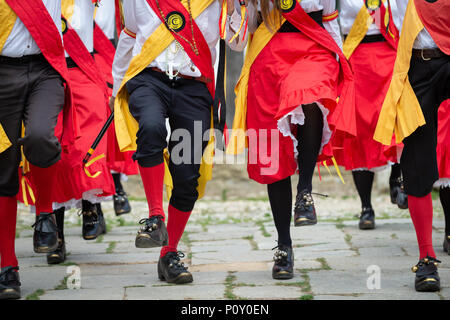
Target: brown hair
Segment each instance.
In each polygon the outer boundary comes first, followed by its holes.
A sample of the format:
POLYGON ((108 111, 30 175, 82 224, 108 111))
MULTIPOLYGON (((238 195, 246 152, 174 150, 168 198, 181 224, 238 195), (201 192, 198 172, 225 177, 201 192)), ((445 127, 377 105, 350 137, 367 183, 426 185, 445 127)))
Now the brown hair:
MULTIPOLYGON (((274 19, 270 19, 270 6, 271 0, 259 0, 260 5, 261 9, 261 14, 262 18, 268 29, 272 31, 272 30, 277 29, 277 26, 281 23, 282 19, 280 0, 277 0, 273 1, 274 9, 279 13, 275 15, 274 19)), ((258 0, 251 0, 255 6, 256 7, 258 3, 258 0)))

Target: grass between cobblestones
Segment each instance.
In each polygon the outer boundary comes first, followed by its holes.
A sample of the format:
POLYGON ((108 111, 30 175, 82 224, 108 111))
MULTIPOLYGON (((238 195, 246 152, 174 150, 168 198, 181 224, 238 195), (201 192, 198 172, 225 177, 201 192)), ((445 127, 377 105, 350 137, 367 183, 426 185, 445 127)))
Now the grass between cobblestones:
POLYGON ((37 289, 36 291, 31 294, 30 293, 27 297, 26 295, 26 300, 40 300, 40 298, 39 297, 45 294, 45 291, 42 289, 37 289))

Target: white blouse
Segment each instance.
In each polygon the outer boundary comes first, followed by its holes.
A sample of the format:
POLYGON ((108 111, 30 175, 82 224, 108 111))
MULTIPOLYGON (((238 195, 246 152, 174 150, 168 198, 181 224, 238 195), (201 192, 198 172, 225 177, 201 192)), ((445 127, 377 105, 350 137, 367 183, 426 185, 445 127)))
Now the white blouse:
MULTIPOLYGON (((13 57, 21 57, 25 55, 30 55, 39 54, 41 51, 25 26, 19 18, 18 18, 15 23, 11 32, 4 45, 3 49, 0 54, 4 56, 13 57)), ((61 0, 41 0, 47 9, 61 35, 61 0)))
MULTIPOLYGON (((129 31, 136 34, 136 38, 131 37, 127 33, 123 31, 120 36, 113 65, 113 75, 114 79, 113 96, 116 96, 124 76, 133 57, 139 54, 145 42, 157 28, 161 25, 161 21, 157 15, 148 4, 146 0, 128 0, 123 3, 125 26, 129 31)), ((183 50, 177 50, 177 46, 174 40, 170 46, 151 63, 148 67, 156 67, 165 72, 169 68, 179 71, 179 73, 187 76, 200 77, 201 73, 183 50)), ((215 63, 216 57, 216 47, 220 37, 219 26, 219 21, 221 9, 220 1, 216 0, 198 16, 195 20, 201 31, 211 51, 213 65, 215 63)), ((240 24, 239 1, 235 0, 236 5, 236 9, 232 16, 227 18, 227 40, 231 39, 233 33, 232 30, 237 30, 240 24)), ((239 50, 243 50, 240 46, 243 41, 234 41, 229 45, 232 49, 239 50)), ((242 37, 244 30, 242 30, 240 37, 242 37)))
POLYGON ((114 39, 115 31, 115 0, 101 0, 95 14, 95 21, 109 39, 114 39))
MULTIPOLYGON (((344 35, 347 35, 350 31, 353 25, 357 15, 363 6, 365 6, 365 2, 362 0, 340 0, 339 19, 341 30, 344 35)), ((393 15, 393 21, 399 31, 401 28, 401 21, 399 12, 397 6, 396 2, 391 0, 390 2, 392 15, 393 15)), ((380 34, 380 30, 375 22, 370 25, 368 30, 367 35, 371 35, 380 34)), ((384 2, 387 9, 388 5, 386 0, 382 2, 384 2)))
MULTIPOLYGON (((75 30, 89 52, 93 52, 93 25, 95 5, 92 2, 92 0, 74 0, 74 8, 73 15, 69 21, 73 29, 75 30)), ((66 52, 66 57, 70 56, 66 52)))
MULTIPOLYGON (((328 15, 332 13, 336 10, 336 0, 301 0, 301 6, 305 11, 307 13, 323 10, 323 16, 328 15)), ((328 31, 339 47, 342 48, 342 39, 339 25, 337 19, 330 21, 324 21, 323 24, 324 28, 328 31)), ((259 6, 260 6, 258 1, 258 6, 256 7, 250 2, 248 8, 250 17, 249 24, 249 32, 251 33, 255 32, 258 26, 257 22, 259 6)))

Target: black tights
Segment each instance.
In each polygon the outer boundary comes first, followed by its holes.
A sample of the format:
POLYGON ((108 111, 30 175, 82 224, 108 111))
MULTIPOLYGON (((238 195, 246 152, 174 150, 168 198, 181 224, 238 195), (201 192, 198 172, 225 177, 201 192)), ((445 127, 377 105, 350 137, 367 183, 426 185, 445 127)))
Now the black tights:
POLYGON ((116 193, 123 191, 123 187, 121 183, 121 174, 119 173, 113 173, 112 175, 115 187, 116 193))
POLYGON ((445 233, 448 237, 450 234, 450 187, 446 187, 444 188, 440 188, 439 192, 440 196, 440 200, 443 208, 444 209, 445 223, 445 233))
MULTIPOLYGON (((358 170, 356 171, 352 171, 352 174, 355 185, 361 200, 362 208, 372 208, 371 199, 371 195, 374 178, 374 173, 370 171, 366 170, 358 170)), ((391 167, 390 184, 391 186, 401 175, 400 164, 395 164, 391 167)))
MULTIPOLYGON (((303 105, 303 109, 305 116, 305 123, 297 128, 298 151, 299 181, 296 190, 300 193, 306 189, 308 192, 312 192, 312 178, 319 153, 321 145, 323 129, 323 115, 319 107, 315 104, 303 105)), ((292 196, 291 177, 268 185, 268 194, 274 220, 278 235, 278 245, 292 246, 292 242, 290 234, 290 226, 292 214, 292 196)))

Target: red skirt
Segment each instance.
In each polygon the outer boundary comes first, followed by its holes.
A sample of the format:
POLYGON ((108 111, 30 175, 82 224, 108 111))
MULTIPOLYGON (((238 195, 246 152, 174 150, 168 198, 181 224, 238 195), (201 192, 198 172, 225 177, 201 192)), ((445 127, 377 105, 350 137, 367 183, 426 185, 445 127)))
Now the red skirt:
MULTIPOLYGON (((115 191, 113 180, 105 157, 93 163, 88 169, 92 175, 98 172, 102 172, 95 178, 90 177, 85 173, 82 161, 107 119, 108 115, 108 108, 104 94, 79 68, 69 68, 69 74, 72 84, 73 100, 81 136, 75 142, 75 143, 62 153, 61 161, 57 162, 57 175, 53 198, 54 207, 59 207, 64 206, 69 207, 79 206, 79 202, 83 199, 93 202, 98 202, 102 200, 102 197, 113 195, 115 191)), ((99 144, 91 158, 92 159, 98 156, 107 154, 107 138, 104 138, 99 144)))
POLYGON ((438 112, 438 130, 437 153, 437 157, 439 172, 440 179, 438 183, 439 186, 443 186, 450 187, 450 100, 447 100, 440 105, 438 112))
POLYGON ((394 137, 390 146, 385 146, 373 139, 374 134, 379 116, 385 96, 389 87, 396 56, 396 52, 387 42, 383 42, 365 43, 361 43, 354 52, 350 58, 350 63, 354 72, 356 95, 355 99, 356 105, 356 114, 357 136, 352 138, 348 136, 343 140, 343 149, 335 149, 334 153, 337 163, 348 170, 361 169, 366 169, 368 170, 383 167, 391 163, 397 163, 397 148, 394 137))
POLYGON ((301 105, 306 104, 317 103, 320 107, 324 116, 324 127, 322 141, 323 146, 319 160, 323 160, 330 156, 329 140, 332 133, 327 121, 327 115, 332 112, 336 104, 338 81, 340 67, 335 55, 304 35, 299 33, 277 33, 261 52, 251 67, 249 79, 247 105, 247 123, 249 142, 248 164, 247 169, 250 178, 260 183, 269 184, 286 178, 294 174, 297 169, 296 155, 297 151, 295 134, 296 126, 302 124, 303 111, 301 105))
MULTIPOLYGON (((121 153, 116 139, 115 131, 113 122, 108 130, 107 141, 107 162, 109 167, 111 171, 118 173, 122 173, 126 175, 138 175, 138 167, 136 162, 132 158, 133 152, 127 152, 121 153)), ((109 97, 112 95, 112 89, 113 79, 111 71, 112 68, 100 54, 95 54, 95 60, 97 65, 104 75, 106 80, 110 85, 108 88, 109 97)))

